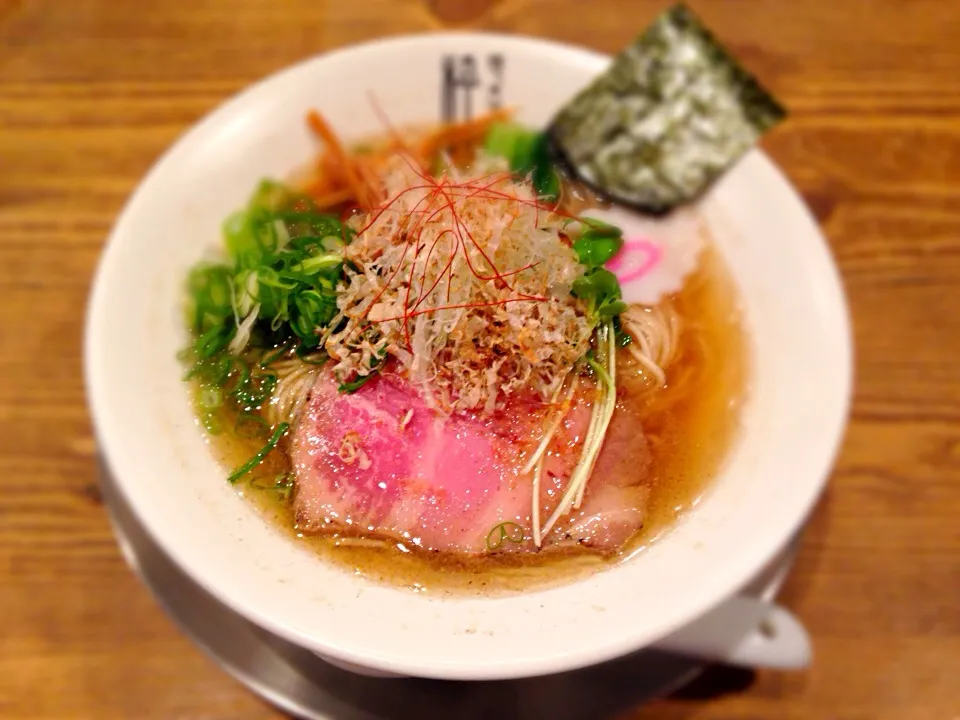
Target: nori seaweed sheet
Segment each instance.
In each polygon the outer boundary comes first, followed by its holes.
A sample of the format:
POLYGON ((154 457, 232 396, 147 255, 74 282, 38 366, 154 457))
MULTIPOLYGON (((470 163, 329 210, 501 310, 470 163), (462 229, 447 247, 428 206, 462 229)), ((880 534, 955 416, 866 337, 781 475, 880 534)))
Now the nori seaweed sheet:
POLYGON ((695 16, 682 4, 665 11, 637 40, 616 56, 610 68, 580 93, 557 114, 548 129, 553 152, 575 175, 611 200, 659 215, 694 199, 756 143, 760 136, 787 116, 783 107, 719 44, 695 16))

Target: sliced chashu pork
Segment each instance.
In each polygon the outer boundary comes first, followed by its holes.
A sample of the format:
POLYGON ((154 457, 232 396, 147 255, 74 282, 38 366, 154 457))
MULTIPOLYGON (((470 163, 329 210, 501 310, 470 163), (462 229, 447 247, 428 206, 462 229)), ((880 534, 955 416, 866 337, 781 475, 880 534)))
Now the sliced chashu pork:
MULTIPOLYGON (((313 533, 336 532, 393 539, 430 550, 474 554, 487 552, 493 544, 501 550, 534 550, 531 534, 532 476, 520 474, 549 421, 549 405, 518 399, 490 418, 460 414, 449 416, 434 412, 408 382, 395 376, 380 375, 352 394, 340 394, 331 375, 325 372, 318 380, 292 440, 291 455, 297 480, 296 516, 299 529, 313 533), (490 532, 504 521, 523 528, 524 542, 496 542, 501 532, 490 532)), ((542 541, 545 547, 577 541, 607 551, 618 549, 642 524, 648 493, 642 481, 649 465, 649 453, 638 421, 627 411, 617 410, 581 508, 563 521, 542 541)), ((588 392, 578 395, 569 414, 550 445, 541 487, 541 524, 556 506, 578 459, 590 414, 588 392)), ((515 539, 520 533, 512 524, 506 527, 515 539)))

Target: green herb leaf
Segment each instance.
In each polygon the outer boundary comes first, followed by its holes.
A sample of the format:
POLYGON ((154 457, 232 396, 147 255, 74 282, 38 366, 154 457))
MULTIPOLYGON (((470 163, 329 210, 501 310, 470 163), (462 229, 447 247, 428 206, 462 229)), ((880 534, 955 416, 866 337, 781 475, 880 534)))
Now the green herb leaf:
POLYGON ((627 310, 628 306, 622 301, 617 299, 609 298, 602 303, 598 309, 598 315, 603 319, 609 319, 619 315, 627 310))
POLYGON ((627 306, 621 299, 621 290, 615 274, 601 267, 595 267, 588 271, 574 282, 571 287, 572 294, 586 302, 588 315, 598 324, 601 320, 612 318, 626 310, 627 306))
POLYGON ((623 232, 621 228, 610 224, 595 218, 584 216, 578 219, 583 227, 579 237, 584 238, 622 238, 623 232))
POLYGON ((622 237, 612 236, 590 236, 583 234, 573 243, 573 248, 577 254, 581 264, 589 268, 601 267, 618 253, 623 245, 622 237))

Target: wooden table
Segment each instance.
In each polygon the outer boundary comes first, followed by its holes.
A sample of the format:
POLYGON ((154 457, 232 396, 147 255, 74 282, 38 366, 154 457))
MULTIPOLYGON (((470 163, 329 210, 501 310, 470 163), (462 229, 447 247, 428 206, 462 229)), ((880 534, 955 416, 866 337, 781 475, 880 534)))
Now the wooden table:
MULTIPOLYGON (((952 719, 960 717, 960 239, 960 4, 938 0, 692 0, 691 5, 790 108, 794 116, 765 146, 802 190, 830 238, 850 295, 857 345, 857 387, 852 423, 829 492, 815 515, 783 599, 808 622, 816 647, 816 664, 806 673, 712 671, 690 691, 622 716, 640 719, 952 719)), ((118 210, 151 163, 184 129, 241 87, 300 58, 367 38, 443 27, 420 0, 152 0, 0 0, 0 513, 0 716, 7 718, 276 718, 277 713, 220 671, 178 633, 122 562, 98 498, 93 441, 81 381, 82 316, 95 261, 118 210)), ((439 11, 478 27, 529 33, 615 52, 664 5, 660 1, 594 0, 588 13, 580 0, 502 0, 477 19, 487 2, 438 0, 439 11)))

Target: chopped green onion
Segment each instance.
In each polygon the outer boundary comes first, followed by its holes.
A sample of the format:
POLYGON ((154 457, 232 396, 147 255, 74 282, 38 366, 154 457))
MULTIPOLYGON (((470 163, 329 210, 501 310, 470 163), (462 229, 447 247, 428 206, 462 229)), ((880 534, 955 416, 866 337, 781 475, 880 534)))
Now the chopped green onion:
POLYGON ((296 240, 306 237, 321 238, 328 236, 340 237, 346 242, 350 241, 352 232, 341 223, 339 219, 334 216, 313 211, 305 212, 286 212, 278 213, 277 217, 286 223, 291 239, 291 245, 295 245, 296 240))
POLYGON ((264 446, 252 457, 245 463, 228 476, 227 480, 232 484, 245 475, 262 462, 265 458, 277 445, 290 426, 286 421, 278 424, 276 428, 264 446))
POLYGON ((225 359, 229 362, 229 374, 222 384, 230 396, 235 396, 238 391, 242 391, 250 384, 251 370, 247 362, 241 358, 225 355, 225 359))
POLYGON ((212 328, 197 338, 194 344, 194 349, 197 355, 202 359, 210 358, 227 347, 234 336, 235 328, 222 326, 212 328))
POLYGON ((263 179, 248 203, 249 208, 260 208, 270 211, 276 212, 286 207, 290 207, 299 202, 313 203, 305 195, 293 192, 285 185, 270 179, 263 179))
POLYGON ((337 314, 336 289, 343 275, 343 250, 355 233, 335 216, 319 211, 308 197, 271 180, 263 180, 245 208, 229 216, 222 227, 229 263, 197 265, 188 278, 188 322, 195 335, 194 345, 183 361, 195 364, 189 374, 206 384, 222 386, 229 381, 234 385, 236 401, 244 405, 254 404, 262 392, 246 381, 245 374, 229 373, 230 377, 213 378, 213 368, 196 364, 221 356, 227 349, 236 355, 246 348, 278 348, 277 353, 260 361, 263 367, 297 346, 301 357, 318 346, 320 334, 337 314))
MULTIPOLYGON (((310 198, 271 180, 263 180, 245 207, 227 218, 222 227, 227 258, 223 263, 200 263, 191 270, 187 279, 187 324, 193 335, 193 343, 177 356, 188 368, 184 378, 196 382, 195 402, 199 421, 212 433, 222 432, 226 417, 234 418, 234 434, 245 438, 270 437, 258 453, 227 477, 232 484, 255 468, 278 443, 290 424, 282 423, 271 431, 259 412, 279 384, 277 375, 264 369, 293 352, 305 363, 321 365, 329 358, 318 348, 322 334, 337 315, 336 289, 343 277, 344 249, 356 234, 336 216, 321 212, 310 198), (246 349, 256 350, 253 369, 247 361, 246 349)), ((275 488, 286 499, 292 491, 292 481, 275 488)))
POLYGON ((227 266, 203 263, 193 268, 189 274, 187 284, 190 301, 187 308, 188 322, 194 332, 202 334, 212 329, 221 327, 227 319, 233 317, 233 307, 231 299, 231 272, 227 266))
POLYGON ((289 351, 290 349, 290 342, 285 342, 273 353, 266 354, 263 359, 259 362, 260 367, 267 367, 289 351))
POLYGON ((223 429, 222 423, 218 415, 213 412, 205 412, 200 415, 200 421, 208 432, 213 435, 217 435, 221 433, 223 429))
POLYGON ((203 386, 200 390, 198 402, 201 408, 208 410, 215 410, 223 405, 223 393, 219 387, 209 386, 203 386))
POLYGON ((230 394, 234 399, 239 407, 246 410, 260 408, 272 394, 278 382, 278 377, 270 372, 249 377, 237 384, 230 394))
POLYGON ((282 473, 268 480, 261 477, 250 479, 250 486, 261 491, 271 491, 276 493, 278 499, 282 502, 288 502, 292 494, 295 487, 294 476, 290 473, 282 473))
POLYGON ((341 253, 346 246, 346 244, 341 237, 335 236, 327 236, 322 239, 321 244, 328 252, 335 253, 341 253))
POLYGON ((370 372, 366 375, 359 375, 352 381, 341 383, 337 390, 342 393, 353 393, 360 389, 376 375, 385 358, 386 354, 386 350, 381 350, 371 361, 370 372))
POLYGON ((352 393, 357 391, 373 378, 378 373, 372 371, 366 375, 359 375, 352 381, 341 383, 338 387, 338 391, 342 393, 352 393))
POLYGON ((280 290, 292 290, 296 288, 296 282, 282 282, 280 274, 277 269, 267 266, 262 266, 258 272, 258 280, 261 288, 265 287, 280 290))
POLYGON ((302 344, 297 347, 295 353, 298 359, 308 364, 320 366, 326 363, 329 358, 326 353, 317 351, 316 348, 311 348, 302 344))
POLYGON ((310 275, 326 270, 338 268, 343 263, 343 256, 335 253, 325 253, 320 255, 315 255, 305 259, 291 268, 294 271, 310 275))
POLYGON ((523 528, 517 523, 511 521, 507 521, 498 524, 491 529, 486 539, 486 545, 488 550, 492 551, 498 549, 506 541, 519 544, 525 540, 525 533, 523 528))
POLYGON ((255 412, 244 412, 239 415, 234 426, 234 431, 237 436, 244 439, 252 439, 262 437, 269 428, 265 419, 255 412))
POLYGON ((235 213, 228 218, 223 227, 227 252, 238 268, 252 268, 257 266, 264 258, 277 251, 279 240, 274 222, 275 214, 261 208, 252 209, 235 213))

